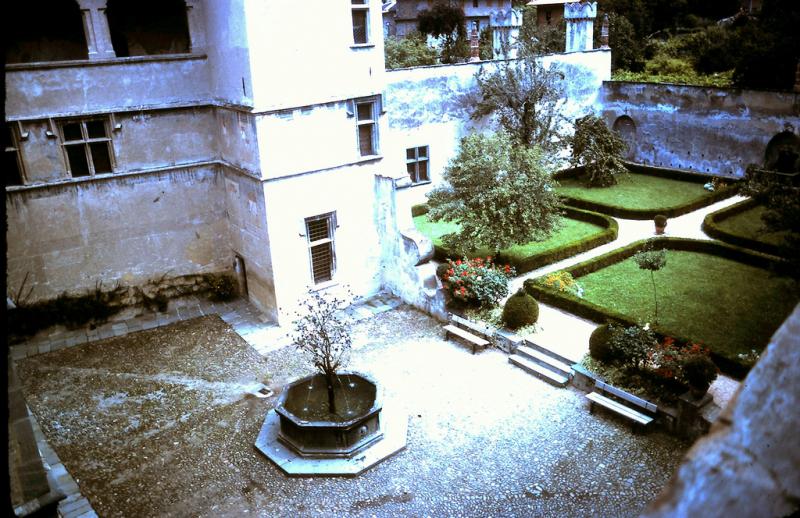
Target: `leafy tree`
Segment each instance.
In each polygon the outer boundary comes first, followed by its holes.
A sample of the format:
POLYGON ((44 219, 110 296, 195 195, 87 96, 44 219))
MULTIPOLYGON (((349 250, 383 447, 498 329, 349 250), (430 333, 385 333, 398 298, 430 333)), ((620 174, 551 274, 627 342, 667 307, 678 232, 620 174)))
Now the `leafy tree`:
POLYGON ((347 301, 331 296, 324 295, 317 291, 310 291, 301 303, 301 311, 297 313, 298 319, 293 322, 294 330, 293 339, 297 349, 309 355, 314 366, 325 378, 327 387, 329 414, 336 414, 334 386, 337 371, 347 363, 352 345, 352 340, 348 326, 340 310, 347 305, 347 301))
POLYGON ((656 285, 654 277, 654 272, 662 269, 666 264, 666 250, 653 250, 651 244, 647 249, 636 253, 633 258, 641 270, 646 270, 650 272, 651 280, 653 288, 654 304, 655 307, 654 322, 658 322, 658 310, 656 285))
POLYGON ((578 119, 575 124, 575 133, 569 140, 572 146, 572 155, 571 162, 573 166, 583 165, 585 169, 585 175, 590 186, 596 186, 603 187, 617 184, 617 177, 627 171, 622 160, 622 155, 627 147, 626 143, 614 132, 609 129, 601 118, 591 114, 578 119))
POLYGON ((443 63, 452 63, 462 61, 469 56, 469 43, 467 39, 467 35, 463 10, 459 4, 443 0, 439 0, 432 8, 421 11, 418 15, 418 29, 420 33, 443 39, 441 59, 443 63))
POLYGON ((545 66, 536 57, 528 56, 522 59, 499 62, 494 72, 489 72, 483 67, 476 75, 478 89, 472 100, 474 107, 470 117, 475 120, 490 116, 494 116, 499 127, 510 135, 515 143, 526 147, 537 146, 545 152, 550 153, 558 150, 562 137, 560 127, 566 120, 562 113, 565 100, 563 93, 565 76, 556 65, 545 66))
POLYGON ((394 38, 390 37, 385 39, 385 61, 387 69, 391 69, 431 65, 437 64, 438 53, 435 49, 428 46, 425 37, 417 32, 408 35, 404 38, 394 38))
POLYGON ((428 195, 430 210, 427 216, 433 221, 452 221, 459 224, 460 230, 443 238, 447 247, 459 253, 465 253, 484 246, 496 251, 518 244, 546 239, 557 226, 560 220, 559 199, 553 189, 554 183, 549 167, 540 149, 513 145, 512 138, 508 133, 501 131, 492 135, 473 134, 463 138, 457 154, 450 162, 444 172, 445 185, 435 189, 428 195))
POLYGON ((558 24, 539 26, 537 20, 537 8, 534 6, 526 6, 522 9, 523 21, 518 38, 519 56, 537 56, 561 52, 565 49, 566 25, 564 19, 558 24))

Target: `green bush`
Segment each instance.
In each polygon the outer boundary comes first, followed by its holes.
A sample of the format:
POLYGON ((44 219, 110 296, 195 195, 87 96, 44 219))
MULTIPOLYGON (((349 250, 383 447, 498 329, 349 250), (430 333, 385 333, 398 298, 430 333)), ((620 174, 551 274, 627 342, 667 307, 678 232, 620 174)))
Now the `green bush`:
POLYGON ((392 69, 421 66, 432 65, 436 64, 438 55, 437 51, 427 45, 425 37, 417 32, 402 38, 385 38, 385 63, 387 69, 392 69))
POLYGON ((620 360, 622 364, 635 368, 639 368, 643 367, 650 351, 656 347, 658 343, 656 335, 648 328, 636 325, 625 328, 621 327, 613 329, 610 339, 610 348, 614 357, 620 360))
POLYGON ((610 341, 614 328, 609 324, 605 324, 597 327, 592 333, 589 340, 589 349, 591 357, 602 362, 610 362, 615 358, 611 346, 610 341))
POLYGON ((436 269, 436 275, 439 279, 444 280, 448 276, 448 272, 451 268, 451 264, 445 262, 438 265, 436 269))
POLYGON ((508 299, 503 309, 502 318, 503 323, 510 329, 517 329, 537 322, 539 314, 539 306, 535 299, 529 295, 524 290, 520 290, 508 299))
POLYGON ((690 387, 706 388, 717 378, 718 370, 716 366, 708 356, 702 355, 690 355, 684 362, 682 366, 683 377, 690 387))

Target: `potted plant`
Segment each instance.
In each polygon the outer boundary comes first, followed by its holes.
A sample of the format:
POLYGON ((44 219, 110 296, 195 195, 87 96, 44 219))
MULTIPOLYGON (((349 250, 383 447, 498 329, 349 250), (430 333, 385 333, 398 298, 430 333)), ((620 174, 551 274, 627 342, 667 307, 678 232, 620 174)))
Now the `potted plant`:
POLYGON ((699 399, 703 397, 709 389, 710 385, 717 377, 717 367, 706 355, 692 355, 683 363, 683 376, 689 387, 691 394, 695 399, 699 399))
POLYGON ((660 235, 664 234, 667 223, 667 217, 663 215, 659 214, 654 217, 655 231, 655 235, 660 235))

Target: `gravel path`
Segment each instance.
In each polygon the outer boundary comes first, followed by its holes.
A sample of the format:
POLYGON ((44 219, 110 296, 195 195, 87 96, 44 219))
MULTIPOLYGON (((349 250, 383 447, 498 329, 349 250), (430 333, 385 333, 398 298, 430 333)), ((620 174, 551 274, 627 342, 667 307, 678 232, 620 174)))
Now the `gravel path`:
POLYGON ((609 416, 589 414, 584 395, 573 389, 557 389, 509 365, 506 355, 494 349, 472 356, 464 347, 442 340, 440 325, 425 315, 404 306, 355 324, 352 368, 372 374, 383 384, 388 402, 409 412, 408 448, 355 479, 288 479, 252 446, 262 422, 274 399, 247 398, 243 389, 269 376, 271 387, 279 391, 286 381, 310 372, 294 348, 282 348, 260 356, 217 317, 207 317, 21 360, 19 373, 28 401, 47 437, 100 516, 635 516, 661 491, 689 444, 658 432, 633 436, 628 425, 609 416))

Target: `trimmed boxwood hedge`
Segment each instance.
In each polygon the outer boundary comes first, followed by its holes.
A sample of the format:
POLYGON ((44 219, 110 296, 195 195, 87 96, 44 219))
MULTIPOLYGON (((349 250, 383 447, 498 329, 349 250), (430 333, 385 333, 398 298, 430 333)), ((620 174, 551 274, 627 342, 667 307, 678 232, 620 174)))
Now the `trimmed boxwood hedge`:
MULTIPOLYGON (((579 208, 625 219, 644 220, 653 219, 656 215, 661 214, 669 218, 683 215, 730 197, 738 193, 738 185, 735 183, 711 192, 706 196, 693 202, 676 207, 664 207, 652 209, 631 209, 583 200, 562 195, 565 204, 579 208)), ((714 178, 708 175, 673 169, 649 166, 625 162, 626 168, 633 174, 640 174, 703 184, 714 178)), ((562 170, 554 175, 555 180, 580 177, 585 169, 581 166, 562 170)), ((729 181, 733 179, 722 177, 729 181)))
POLYGON ((748 199, 707 215, 704 219, 702 226, 703 231, 709 236, 736 246, 752 249, 762 253, 785 257, 790 256, 793 252, 788 248, 735 234, 729 232, 720 227, 719 223, 724 220, 742 213, 758 206, 758 202, 753 199, 748 199))
MULTIPOLYGON (((647 248, 648 243, 653 243, 653 248, 662 248, 670 250, 700 252, 725 258, 749 265, 785 273, 790 271, 786 262, 771 256, 731 245, 711 241, 664 237, 639 241, 565 269, 575 278, 578 278, 622 261, 647 248)), ((568 293, 564 293, 537 283, 535 279, 527 279, 522 287, 541 303, 549 304, 558 307, 578 316, 599 323, 612 321, 627 325, 638 325, 637 321, 627 316, 587 301, 568 293)), ((739 363, 718 354, 712 351, 711 356, 720 369, 732 376, 741 378, 746 375, 748 368, 739 363)), ((661 338, 669 335, 679 341, 690 341, 688 337, 683 337, 662 329, 656 324, 651 324, 654 331, 661 338)))
MULTIPOLYGON (((603 231, 599 233, 547 252, 537 254, 521 259, 508 257, 501 252, 494 260, 499 264, 509 264, 515 268, 517 274, 525 273, 573 256, 615 240, 618 235, 618 224, 613 218, 600 214, 566 206, 561 208, 565 217, 592 224, 602 227, 603 231)), ((439 245, 434 245, 434 258, 439 261, 445 261, 449 258, 454 260, 461 258, 439 245)), ((417 205, 412 208, 412 217, 428 213, 428 207, 424 205, 417 205), (417 214, 413 213, 416 207, 417 214)))
POLYGON ((429 212, 429 207, 426 203, 414 205, 411 208, 412 218, 426 214, 429 212))

